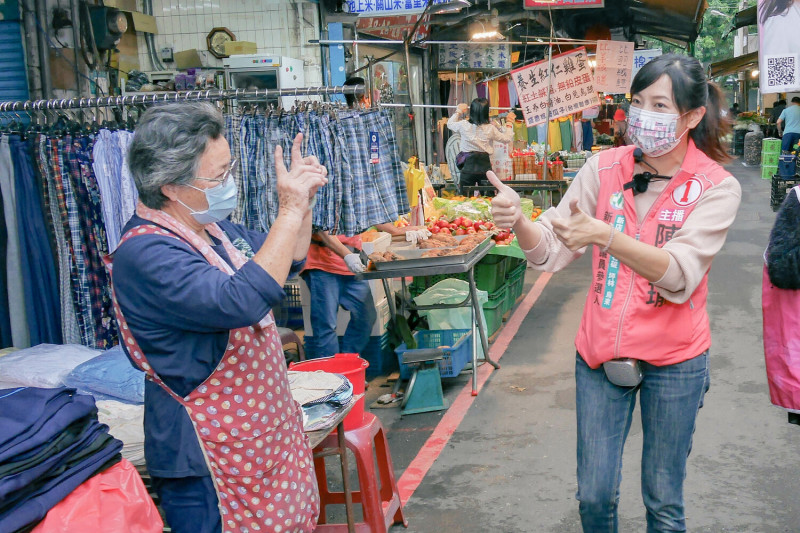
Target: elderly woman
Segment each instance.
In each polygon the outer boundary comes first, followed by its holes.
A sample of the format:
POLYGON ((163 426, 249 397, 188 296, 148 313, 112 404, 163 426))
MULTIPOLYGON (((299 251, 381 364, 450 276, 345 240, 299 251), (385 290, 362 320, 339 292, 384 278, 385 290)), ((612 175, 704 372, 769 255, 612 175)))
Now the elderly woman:
POLYGON ((301 271, 311 235, 310 202, 319 187, 327 182, 325 168, 313 157, 300 156, 301 135, 293 141, 291 172, 284 167, 281 146, 275 148, 280 208, 269 234, 255 232, 225 220, 235 207, 237 192, 232 176, 234 167, 221 115, 212 105, 198 102, 156 106, 143 114, 130 147, 129 165, 139 193, 140 203, 113 258, 113 282, 117 315, 126 351, 133 362, 148 374, 145 397, 145 454, 149 471, 173 532, 266 531, 311 531, 315 526, 320 504, 311 453, 302 428, 302 416, 290 393, 282 348, 270 309, 284 298, 282 287, 287 278, 301 271))

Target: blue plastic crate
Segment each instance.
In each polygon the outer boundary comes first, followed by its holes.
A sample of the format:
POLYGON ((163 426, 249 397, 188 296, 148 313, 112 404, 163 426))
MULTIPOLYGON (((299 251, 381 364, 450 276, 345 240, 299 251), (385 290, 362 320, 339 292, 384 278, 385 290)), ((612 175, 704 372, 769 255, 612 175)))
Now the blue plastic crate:
MULTIPOLYGON (((389 334, 385 333, 380 336, 371 336, 367 345, 359 355, 369 363, 369 365, 366 370, 366 377, 369 379, 379 376, 386 376, 398 370, 398 362, 390 345, 389 334)), ((311 336, 304 336, 304 346, 307 359, 317 358, 315 337, 311 336)), ((343 337, 339 336, 339 341, 340 347, 343 341, 343 337)))
MULTIPOLYGON (((472 356, 472 338, 471 331, 467 329, 454 329, 452 330, 419 330, 414 332, 413 336, 417 343, 417 350, 443 347, 443 359, 438 361, 439 368, 441 377, 454 377, 458 375, 472 356)), ((416 350, 409 350, 404 342, 395 351, 400 369, 400 378, 406 380, 410 378, 413 372, 412 366, 402 364, 403 354, 412 353, 416 350)))

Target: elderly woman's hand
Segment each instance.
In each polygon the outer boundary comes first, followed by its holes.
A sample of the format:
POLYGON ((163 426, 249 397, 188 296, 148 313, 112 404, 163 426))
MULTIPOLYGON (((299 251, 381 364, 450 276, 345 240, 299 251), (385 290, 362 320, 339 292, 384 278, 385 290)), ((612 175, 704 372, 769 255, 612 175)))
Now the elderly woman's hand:
POLYGON ((283 151, 280 145, 276 146, 275 153, 275 160, 279 201, 279 209, 305 217, 318 188, 327 184, 327 170, 325 166, 321 165, 315 156, 303 157, 301 152, 302 134, 298 134, 293 141, 291 171, 287 170, 283 161, 283 151))

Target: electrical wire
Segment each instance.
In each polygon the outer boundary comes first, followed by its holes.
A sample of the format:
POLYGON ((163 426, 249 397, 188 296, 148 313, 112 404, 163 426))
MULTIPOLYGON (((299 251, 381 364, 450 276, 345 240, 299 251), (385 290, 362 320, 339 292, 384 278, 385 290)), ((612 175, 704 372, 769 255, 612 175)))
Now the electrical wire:
POLYGON ((29 15, 33 16, 38 31, 44 35, 51 49, 54 50, 57 56, 65 61, 76 70, 81 77, 86 79, 89 83, 93 84, 96 90, 103 96, 105 96, 104 92, 97 83, 98 82, 80 72, 80 70, 76 63, 71 60, 61 52, 61 48, 57 47, 50 37, 48 33, 44 30, 38 17, 34 11, 25 7, 24 3, 21 4, 23 11, 29 15))

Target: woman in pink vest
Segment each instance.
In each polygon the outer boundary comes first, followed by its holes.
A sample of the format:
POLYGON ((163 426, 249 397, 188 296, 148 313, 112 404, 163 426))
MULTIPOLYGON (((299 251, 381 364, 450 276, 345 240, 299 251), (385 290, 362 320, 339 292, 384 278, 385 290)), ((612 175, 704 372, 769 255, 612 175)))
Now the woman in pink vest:
POLYGON ((724 98, 718 87, 706 79, 700 62, 688 56, 663 55, 644 66, 632 83, 627 135, 632 145, 600 152, 581 169, 558 207, 546 211, 535 224, 521 215, 519 195, 490 175, 499 192, 491 207, 498 226, 513 228, 530 263, 539 270, 559 271, 592 246, 592 275, 576 344, 578 505, 585 532, 616 532, 623 447, 631 425, 637 394, 640 402, 643 428, 642 493, 647 512, 647 531, 685 531, 683 484, 697 414, 709 385, 708 352, 712 340, 706 311, 707 277, 713 258, 722 247, 739 205, 742 192, 736 179, 720 165, 729 159, 721 140, 730 127, 722 117, 724 98))

